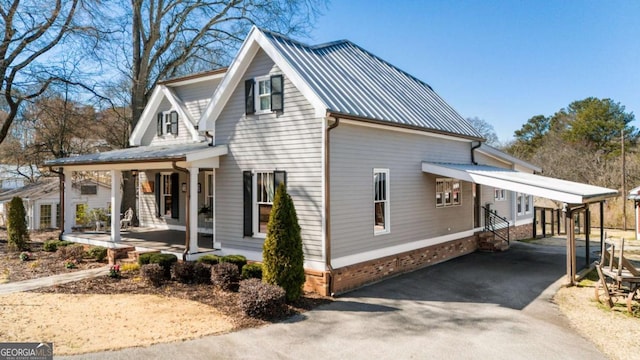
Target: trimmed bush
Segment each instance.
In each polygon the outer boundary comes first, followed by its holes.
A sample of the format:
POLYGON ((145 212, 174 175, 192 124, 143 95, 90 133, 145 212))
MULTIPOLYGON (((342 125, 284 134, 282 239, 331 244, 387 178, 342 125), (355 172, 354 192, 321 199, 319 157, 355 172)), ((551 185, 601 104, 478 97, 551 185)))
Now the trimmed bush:
POLYGON ((207 264, 200 262, 196 262, 194 265, 194 279, 195 283, 200 284, 211 284, 211 266, 207 264))
POLYGON ((164 269, 165 273, 165 278, 170 280, 171 276, 171 268, 173 264, 177 262, 177 258, 175 255, 171 254, 156 253, 152 253, 149 259, 149 264, 158 264, 164 269))
POLYGON ((252 264, 247 264, 242 267, 241 276, 242 279, 249 279, 251 278, 262 279, 262 264, 258 263, 250 263, 252 264))
POLYGON ((188 284, 194 282, 194 267, 195 263, 188 261, 183 261, 181 262, 177 262, 171 266, 172 277, 176 280, 182 283, 188 284))
POLYGON ((77 262, 81 261, 85 254, 84 246, 79 244, 74 245, 58 247, 57 256, 62 260, 73 260, 77 262))
POLYGON ((287 300, 292 301, 298 299, 302 293, 302 287, 305 281, 303 263, 304 257, 302 247, 302 239, 295 209, 292 199, 287 193, 283 182, 278 187, 273 201, 273 205, 267 226, 267 236, 263 245, 263 279, 266 283, 280 285, 286 292, 287 300))
POLYGON ((236 265, 231 263, 220 263, 213 266, 211 270, 211 281, 213 285, 225 291, 237 291, 239 286, 240 274, 236 265))
POLYGON ((29 235, 27 227, 26 213, 22 199, 16 196, 12 198, 9 205, 7 223, 8 249, 15 251, 21 251, 28 250, 29 235))
POLYGON ((165 277, 165 271, 162 266, 156 263, 157 264, 146 264, 141 266, 140 271, 141 278, 146 281, 152 285, 157 287, 163 284, 165 277))
POLYGON ((205 255, 201 257, 197 260, 197 262, 206 264, 211 265, 215 265, 219 263, 220 263, 221 256, 210 254, 209 255, 205 255))
POLYGON ((239 271, 241 271, 242 267, 247 264, 247 258, 241 255, 226 255, 228 256, 223 256, 220 260, 220 262, 223 262, 235 264, 238 268, 239 271))
POLYGON ((141 253, 143 254, 139 254, 138 261, 138 263, 140 266, 151 263, 150 262, 150 257, 156 253, 141 253))
POLYGON ((48 240, 44 242, 43 246, 43 250, 49 252, 56 252, 58 248, 63 247, 65 247, 74 244, 74 243, 70 241, 54 240, 48 240))
POLYGON ((268 320, 280 317, 284 314, 286 309, 284 305, 286 293, 284 289, 276 285, 268 284, 264 283, 258 279, 252 278, 240 282, 239 291, 239 305, 245 314, 252 317, 268 320))
POLYGON ((101 261, 105 259, 107 255, 107 248, 100 246, 96 246, 91 248, 87 251, 88 256, 98 261, 101 261))

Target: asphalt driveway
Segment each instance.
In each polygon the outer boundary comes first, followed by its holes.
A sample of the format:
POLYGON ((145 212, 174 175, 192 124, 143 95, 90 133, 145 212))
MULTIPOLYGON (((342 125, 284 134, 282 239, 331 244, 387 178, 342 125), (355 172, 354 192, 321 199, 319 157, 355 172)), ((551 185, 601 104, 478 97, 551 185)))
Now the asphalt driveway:
POLYGON ((520 243, 515 243, 506 253, 476 253, 375 284, 339 297, 336 301, 283 323, 190 341, 78 356, 84 359, 369 359, 605 359, 595 346, 575 333, 550 299, 562 282, 566 260, 563 249, 520 243))

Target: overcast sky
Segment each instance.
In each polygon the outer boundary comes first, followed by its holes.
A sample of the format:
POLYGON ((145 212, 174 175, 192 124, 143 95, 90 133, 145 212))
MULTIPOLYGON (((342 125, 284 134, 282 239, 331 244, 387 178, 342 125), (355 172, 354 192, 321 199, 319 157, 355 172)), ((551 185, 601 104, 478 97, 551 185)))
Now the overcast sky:
MULTIPOLYGON (((588 97, 611 98, 623 105, 640 120, 640 1, 534 0, 487 1, 405 0, 386 1, 378 0, 333 0, 325 14, 317 22, 316 29, 305 42, 314 44, 343 39, 348 39, 429 84, 464 117, 479 117, 492 124, 501 141, 510 140, 514 132, 531 117, 539 114, 550 115, 574 101, 588 97)), ((637 119, 633 125, 640 127, 637 119)))

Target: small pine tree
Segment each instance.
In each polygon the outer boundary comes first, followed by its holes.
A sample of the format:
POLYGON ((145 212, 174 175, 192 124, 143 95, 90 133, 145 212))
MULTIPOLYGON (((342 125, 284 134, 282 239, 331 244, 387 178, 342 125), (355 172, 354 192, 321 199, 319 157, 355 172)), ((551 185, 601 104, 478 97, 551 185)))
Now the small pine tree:
POLYGON ((290 301, 298 299, 302 293, 302 287, 305 281, 303 262, 304 258, 300 230, 293 201, 286 191, 285 184, 281 183, 276 191, 267 227, 267 235, 263 247, 263 281, 267 283, 281 286, 286 292, 286 298, 290 301))
POLYGON ((28 249, 29 235, 27 228, 26 217, 26 212, 21 198, 16 196, 11 201, 9 205, 7 228, 8 240, 8 244, 11 249, 19 251, 26 250, 28 249))

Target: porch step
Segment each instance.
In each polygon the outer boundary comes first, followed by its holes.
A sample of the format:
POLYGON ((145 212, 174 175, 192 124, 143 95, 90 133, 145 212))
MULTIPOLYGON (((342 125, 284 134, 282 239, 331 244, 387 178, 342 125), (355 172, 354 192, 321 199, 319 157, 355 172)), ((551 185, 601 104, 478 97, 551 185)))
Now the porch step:
POLYGON ((484 232, 479 234, 478 235, 478 250, 483 251, 490 252, 505 251, 509 249, 509 245, 507 241, 499 238, 496 238, 494 234, 490 232, 484 232))

